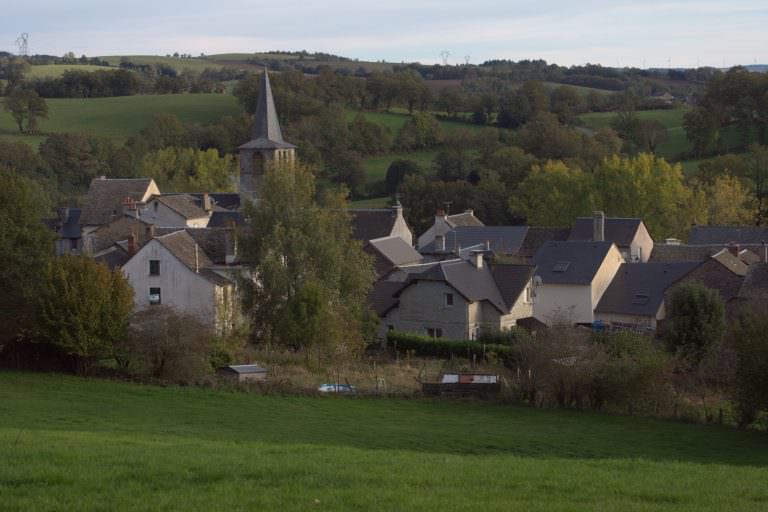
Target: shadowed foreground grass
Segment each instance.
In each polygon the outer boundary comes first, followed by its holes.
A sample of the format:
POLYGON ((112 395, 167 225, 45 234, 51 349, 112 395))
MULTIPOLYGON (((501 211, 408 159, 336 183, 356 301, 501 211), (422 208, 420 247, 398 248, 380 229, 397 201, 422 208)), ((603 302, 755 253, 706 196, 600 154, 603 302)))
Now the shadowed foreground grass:
POLYGON ((0 510, 61 510, 548 510, 765 510, 768 506, 768 435, 641 419, 522 408, 491 403, 449 403, 414 400, 279 397, 184 388, 160 388, 47 375, 0 372, 0 510))

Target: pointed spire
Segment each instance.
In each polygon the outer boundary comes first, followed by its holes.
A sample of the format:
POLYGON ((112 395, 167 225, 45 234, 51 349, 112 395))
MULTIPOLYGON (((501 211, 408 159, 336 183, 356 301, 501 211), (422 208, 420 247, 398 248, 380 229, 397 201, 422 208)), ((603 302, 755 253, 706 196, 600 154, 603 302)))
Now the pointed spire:
POLYGON ((259 94, 252 133, 252 139, 265 139, 273 142, 284 143, 278 118, 272 94, 267 68, 265 67, 263 71, 260 91, 259 94))

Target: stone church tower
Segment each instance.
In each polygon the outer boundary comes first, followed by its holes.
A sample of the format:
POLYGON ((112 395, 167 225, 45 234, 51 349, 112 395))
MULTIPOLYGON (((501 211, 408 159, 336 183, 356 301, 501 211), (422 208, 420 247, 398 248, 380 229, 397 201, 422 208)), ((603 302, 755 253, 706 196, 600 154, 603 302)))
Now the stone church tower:
POLYGON ((295 161, 296 155, 296 147, 283 139, 279 122, 271 90, 267 68, 263 71, 261 84, 251 137, 250 141, 238 147, 240 169, 239 190, 241 201, 253 200, 257 198, 263 176, 268 166, 272 163, 291 163, 295 161))

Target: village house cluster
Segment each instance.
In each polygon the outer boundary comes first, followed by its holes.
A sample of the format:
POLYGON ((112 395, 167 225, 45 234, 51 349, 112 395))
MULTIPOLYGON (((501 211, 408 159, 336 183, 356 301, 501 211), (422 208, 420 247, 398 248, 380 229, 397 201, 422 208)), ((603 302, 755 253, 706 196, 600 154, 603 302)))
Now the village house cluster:
MULTIPOLYGON (((354 235, 373 258, 377 277, 370 294, 370 303, 380 320, 378 335, 382 339, 390 329, 437 337, 475 340, 480 334, 519 326, 531 331, 561 321, 609 330, 626 329, 653 334, 665 319, 665 302, 672 290, 683 283, 698 282, 719 292, 731 315, 741 305, 768 295, 768 228, 735 228, 694 226, 687 243, 672 238, 656 244, 641 218, 608 218, 601 212, 574 220, 571 227, 487 226, 470 211, 451 214, 439 209, 431 227, 416 237, 406 221, 398 201, 391 208, 350 210, 354 235)), ((93 179, 82 209, 62 208, 49 225, 58 232, 57 254, 85 254, 123 273, 133 288, 136 310, 163 304, 194 315, 223 333, 242 321, 237 282, 249 275, 238 254, 237 231, 244 223, 241 207, 246 200, 257 200, 260 180, 269 162, 294 162, 296 147, 283 139, 267 76, 264 72, 251 140, 239 147, 240 170, 239 193, 205 193, 161 192, 152 179, 93 179)))

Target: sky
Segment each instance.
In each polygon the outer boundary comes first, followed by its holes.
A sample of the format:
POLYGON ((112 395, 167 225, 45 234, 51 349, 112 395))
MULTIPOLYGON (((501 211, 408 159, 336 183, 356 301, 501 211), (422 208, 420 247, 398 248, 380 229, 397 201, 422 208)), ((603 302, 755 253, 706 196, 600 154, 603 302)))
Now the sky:
POLYGON ((29 52, 59 55, 69 51, 90 56, 187 53, 191 55, 276 50, 296 50, 321 51, 363 60, 434 63, 441 61, 440 52, 449 52, 448 63, 479 63, 491 59, 542 59, 561 65, 597 63, 607 66, 666 67, 729 66, 768 62, 768 0, 677 1, 673 0, 556 1, 480 0, 322 0, 306 1, 292 0, 256 1, 234 0, 123 0, 115 3, 109 0, 2 0, 0 11, 0 50, 16 52, 15 40, 23 31, 29 34, 29 52))

